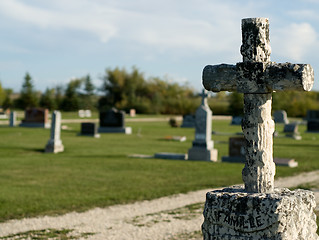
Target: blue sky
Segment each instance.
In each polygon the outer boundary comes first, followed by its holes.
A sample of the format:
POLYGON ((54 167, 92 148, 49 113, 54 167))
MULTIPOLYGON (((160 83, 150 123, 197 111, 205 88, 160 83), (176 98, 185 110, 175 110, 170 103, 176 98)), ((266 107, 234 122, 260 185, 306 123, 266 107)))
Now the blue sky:
POLYGON ((170 0, 153 1, 149 0, 46 0, 0 0, 0 80, 4 88, 12 88, 16 91, 20 90, 25 73, 29 72, 34 81, 35 89, 43 91, 47 87, 54 87, 58 84, 65 84, 75 77, 90 75, 98 87, 101 83, 100 77, 104 74, 106 68, 123 67, 129 70, 134 65, 147 76, 167 77, 179 83, 186 83, 198 90, 202 89, 201 78, 202 70, 206 64, 235 63, 242 60, 239 50, 241 43, 241 19, 249 17, 267 17, 270 21, 271 60, 277 62, 310 63, 315 71, 315 80, 314 89, 319 91, 319 84, 316 78, 319 73, 319 13, 319 0, 269 0, 265 1, 247 0, 170 0))

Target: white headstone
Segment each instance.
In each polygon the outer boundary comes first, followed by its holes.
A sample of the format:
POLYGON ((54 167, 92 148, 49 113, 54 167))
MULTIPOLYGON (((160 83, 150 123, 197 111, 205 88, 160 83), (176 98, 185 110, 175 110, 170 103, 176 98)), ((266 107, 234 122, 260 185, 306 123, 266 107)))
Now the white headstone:
POLYGON ((84 116, 88 118, 92 117, 91 110, 85 110, 84 112, 84 116))
POLYGON ((58 111, 54 111, 52 114, 51 133, 50 138, 45 148, 45 152, 48 153, 55 153, 62 152, 64 151, 64 147, 61 140, 61 113, 58 111))
POLYGON ((195 139, 193 142, 192 147, 188 152, 188 159, 191 160, 213 161, 217 161, 217 157, 218 153, 217 149, 214 149, 214 143, 211 139, 212 131, 212 112, 209 107, 207 103, 207 94, 206 90, 203 90, 202 95, 202 102, 200 106, 196 111, 195 116, 195 139))
POLYGON ((81 110, 83 109, 79 110, 78 111, 78 115, 80 118, 84 118, 85 116, 85 110, 81 110))

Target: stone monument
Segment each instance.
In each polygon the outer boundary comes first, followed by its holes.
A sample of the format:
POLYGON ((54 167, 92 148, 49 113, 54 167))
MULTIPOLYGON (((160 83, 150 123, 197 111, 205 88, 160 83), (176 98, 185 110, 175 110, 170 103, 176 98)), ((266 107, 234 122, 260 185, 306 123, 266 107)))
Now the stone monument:
POLYGON ((54 111, 52 114, 51 132, 50 139, 47 144, 45 148, 45 152, 48 153, 55 153, 62 152, 64 151, 64 147, 60 138, 61 128, 61 113, 58 111, 54 111))
POLYGON ((100 138, 100 134, 98 134, 97 124, 92 122, 85 122, 81 123, 81 134, 79 135, 86 136, 90 136, 96 138, 100 138))
POLYGON ((319 111, 317 110, 308 110, 307 113, 307 131, 310 132, 319 132, 319 111))
POLYGON ((16 121, 17 115, 15 111, 11 111, 10 114, 9 126, 11 127, 15 127, 16 123, 16 121))
POLYGON ((296 123, 288 123, 290 124, 285 124, 284 127, 284 132, 286 137, 288 137, 292 138, 296 140, 301 140, 302 138, 302 137, 299 132, 298 129, 298 124, 296 123))
POLYGON ((99 133, 120 133, 131 134, 132 132, 132 128, 130 127, 125 127, 125 113, 124 111, 120 111, 115 108, 112 108, 107 111, 103 112, 100 112, 99 118, 100 122, 100 126, 98 130, 99 133))
POLYGON ((282 110, 278 110, 276 111, 275 111, 273 115, 274 117, 274 122, 277 123, 281 123, 288 124, 289 122, 286 111, 282 110))
POLYGON ((35 127, 46 128, 50 128, 48 117, 49 112, 48 109, 38 108, 29 108, 25 110, 25 118, 24 118, 19 126, 24 127, 35 127))
POLYGON ((214 148, 214 143, 211 139, 212 131, 212 112, 209 107, 207 103, 207 91, 203 89, 202 95, 202 101, 200 107, 196 110, 195 117, 195 139, 193 142, 192 147, 188 152, 188 160, 216 161, 217 161, 218 150, 214 148))
POLYGON ((195 115, 191 114, 185 114, 187 115, 183 115, 183 122, 182 120, 181 128, 194 128, 195 126, 195 115))
POLYGON ((244 94, 244 116, 242 124, 242 128, 246 142, 246 160, 242 175, 244 183, 244 188, 240 187, 227 188, 207 193, 204 214, 204 221, 202 228, 204 239, 213 239, 217 240, 234 239, 251 240, 255 239, 290 240, 311 240, 319 238, 316 233, 315 198, 312 192, 304 190, 291 191, 285 188, 281 189, 274 188, 275 165, 273 161, 273 142, 274 122, 271 116, 272 92, 283 90, 295 90, 308 91, 313 87, 314 75, 312 67, 308 64, 275 63, 270 61, 269 23, 267 18, 250 18, 242 20, 242 40, 241 53, 243 57, 243 62, 232 65, 223 64, 212 66, 206 66, 203 71, 203 83, 206 89, 214 92, 225 91, 236 91, 244 94))

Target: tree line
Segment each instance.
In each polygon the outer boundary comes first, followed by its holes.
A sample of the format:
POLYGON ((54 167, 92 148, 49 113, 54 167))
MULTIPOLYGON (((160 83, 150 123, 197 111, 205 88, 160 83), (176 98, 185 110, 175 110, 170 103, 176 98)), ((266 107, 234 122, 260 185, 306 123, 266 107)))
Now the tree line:
MULTIPOLYGON (((134 67, 129 71, 124 68, 106 68, 99 87, 94 85, 90 76, 88 75, 70 80, 66 85, 59 85, 53 88, 47 88, 43 93, 36 90, 31 76, 28 72, 25 75, 18 98, 13 98, 13 90, 3 88, 0 82, 0 105, 5 109, 25 109, 29 107, 42 107, 51 110, 57 109, 64 111, 76 111, 80 109, 87 109, 103 111, 113 107, 126 111, 133 108, 139 113, 150 114, 191 114, 195 112, 201 101, 197 91, 188 85, 175 82, 167 78, 152 77, 146 78, 143 73, 134 67)), ((279 92, 273 93, 273 110, 286 110, 289 117, 304 117, 308 109, 319 109, 319 92, 303 92, 289 91, 287 92, 279 92)), ((208 102, 214 114, 219 115, 231 115, 235 116, 243 114, 243 94, 222 92, 212 95, 208 102)))

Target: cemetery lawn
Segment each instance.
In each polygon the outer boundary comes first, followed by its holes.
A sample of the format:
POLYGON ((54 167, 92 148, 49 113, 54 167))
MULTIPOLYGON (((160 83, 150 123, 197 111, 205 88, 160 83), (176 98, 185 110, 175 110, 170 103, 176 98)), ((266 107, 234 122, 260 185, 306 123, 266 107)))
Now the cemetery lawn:
MULTIPOLYGON (((49 214, 50 215, 61 214, 72 211, 82 211, 95 207, 103 207, 116 204, 123 204, 141 200, 147 200, 178 193, 184 193, 195 190, 219 187, 242 183, 241 174, 243 164, 219 163, 152 159, 132 158, 127 155, 137 154, 153 155, 157 152, 165 152, 186 153, 191 146, 194 135, 194 129, 188 128, 171 128, 166 121, 154 121, 150 122, 129 122, 125 125, 133 127, 133 135, 115 134, 102 134, 100 139, 78 136, 80 129, 80 123, 67 123, 68 130, 62 130, 61 134, 65 152, 56 154, 45 154, 43 150, 49 138, 50 129, 27 128, 0 126, 1 137, 0 144, 0 221, 11 219, 49 214), (176 142, 164 140, 165 136, 187 136, 187 142, 176 142)), ((298 127, 303 138, 301 141, 280 137, 274 139, 274 157, 293 158, 300 164, 298 168, 277 167, 277 177, 292 175, 305 171, 309 171, 319 169, 319 134, 305 132, 306 126, 302 125, 298 127)), ((234 134, 241 131, 241 126, 231 126, 227 120, 213 120, 213 131, 225 134, 211 135, 218 150, 218 158, 228 155, 228 138, 232 136, 224 133, 234 134)), ((278 124, 276 129, 282 137, 283 125, 278 124)))

